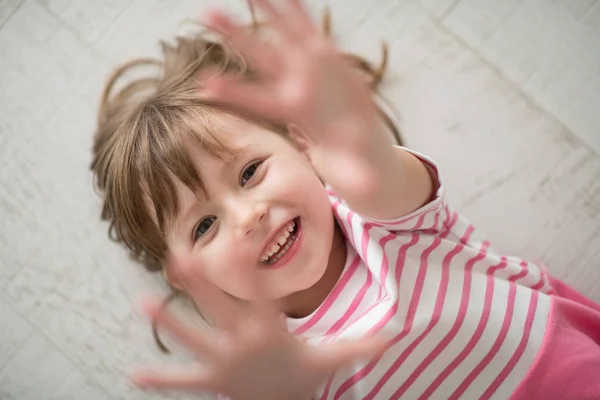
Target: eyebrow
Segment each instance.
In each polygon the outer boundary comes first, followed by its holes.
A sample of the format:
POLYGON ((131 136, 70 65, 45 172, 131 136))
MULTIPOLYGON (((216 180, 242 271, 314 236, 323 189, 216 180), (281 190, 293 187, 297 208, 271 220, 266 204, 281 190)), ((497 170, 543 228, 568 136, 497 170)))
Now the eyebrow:
POLYGON ((182 207, 180 198, 177 200, 179 204, 176 210, 177 211, 172 220, 171 231, 178 234, 180 233, 184 233, 184 227, 192 214, 196 213, 203 201, 205 203, 211 200, 201 171, 196 168, 196 172, 201 183, 199 187, 195 190, 187 185, 180 181, 180 183, 194 198, 186 207, 182 207))
MULTIPOLYGON (((218 176, 222 178, 233 166, 237 165, 244 156, 245 155, 252 150, 258 150, 261 148, 252 143, 247 143, 239 147, 239 153, 230 162, 222 158, 222 166, 218 172, 218 176)), ((180 210, 175 217, 174 222, 175 232, 184 233, 183 231, 185 223, 190 219, 191 214, 195 213, 200 207, 199 201, 194 201, 193 203, 184 209, 180 210)), ((207 186, 204 184, 205 190, 198 191, 201 193, 193 193, 196 199, 207 203, 211 201, 207 186)), ((197 172, 201 182, 205 182, 202 172, 199 169, 197 172)))
MULTIPOLYGON (((195 200, 190 202, 189 206, 188 206, 180 211, 173 220, 172 231, 177 234, 186 234, 185 230, 187 230, 188 223, 192 215, 196 214, 201 208, 201 202, 195 200)), ((205 200, 209 200, 199 193, 200 198, 204 197, 205 200)))
MULTIPOLYGON (((175 232, 185 234, 184 229, 192 215, 198 212, 198 210, 202 208, 202 205, 211 201, 210 195, 207 188, 204 184, 204 190, 199 190, 195 193, 191 188, 185 187, 192 192, 194 199, 187 207, 183 208, 180 207, 178 212, 174 219, 173 223, 175 232)), ((233 166, 238 162, 239 157, 231 161, 223 160, 223 166, 221 167, 218 175, 221 177, 233 166)), ((203 178, 201 171, 197 171, 201 182, 206 182, 203 178)))

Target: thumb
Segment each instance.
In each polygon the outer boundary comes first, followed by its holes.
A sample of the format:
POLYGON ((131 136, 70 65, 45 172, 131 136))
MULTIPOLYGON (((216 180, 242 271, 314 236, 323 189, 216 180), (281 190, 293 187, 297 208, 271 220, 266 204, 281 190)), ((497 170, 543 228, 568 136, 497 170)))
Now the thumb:
POLYGON ((380 337, 370 337, 355 341, 344 341, 324 346, 320 346, 317 350, 318 354, 318 365, 323 371, 330 372, 334 371, 343 366, 362 359, 378 358, 382 356, 384 352, 388 347, 388 342, 380 337))

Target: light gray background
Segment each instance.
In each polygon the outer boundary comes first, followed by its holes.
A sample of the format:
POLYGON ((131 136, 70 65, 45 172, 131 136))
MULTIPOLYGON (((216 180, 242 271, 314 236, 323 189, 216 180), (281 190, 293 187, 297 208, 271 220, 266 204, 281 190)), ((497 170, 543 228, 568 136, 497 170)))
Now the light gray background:
MULTIPOLYGON (((182 30, 183 20, 196 17, 210 4, 208 0, 132 1, 0 0, 0 400, 83 399, 90 400, 159 398, 130 388, 122 373, 134 363, 164 361, 153 344, 147 323, 133 308, 141 292, 165 290, 159 278, 147 275, 106 238, 106 225, 99 223, 99 202, 94 193, 88 169, 97 102, 105 78, 118 62, 158 52, 157 39, 169 39, 182 30)), ((434 157, 441 165, 451 203, 490 237, 497 250, 543 261, 553 273, 600 302, 600 28, 600 2, 596 0, 330 0, 337 41, 344 48, 378 61, 379 40, 386 40, 392 49, 386 93, 401 112, 402 124, 409 145, 434 157)), ((243 0, 218 1, 246 18, 246 7, 243 0)), ((317 16, 324 3, 313 0, 310 7, 317 16)))

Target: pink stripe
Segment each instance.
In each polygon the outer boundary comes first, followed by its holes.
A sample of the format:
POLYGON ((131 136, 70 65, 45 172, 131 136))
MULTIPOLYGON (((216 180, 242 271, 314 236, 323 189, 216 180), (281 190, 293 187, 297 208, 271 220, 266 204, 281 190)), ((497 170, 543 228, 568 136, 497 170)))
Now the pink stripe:
POLYGON ((541 274, 544 281, 544 286, 547 286, 546 292, 548 293, 546 294, 554 294, 554 290, 550 280, 549 277, 547 270, 544 268, 540 267, 541 274))
POLYGON ((520 272, 516 274, 509 277, 508 281, 512 282, 516 282, 517 280, 526 276, 527 276, 528 272, 528 264, 527 262, 523 260, 520 264, 521 268, 522 268, 520 272))
MULTIPOLYGON (((418 234, 413 234, 411 242, 404 245, 399 249, 399 254, 396 265, 396 269, 400 275, 402 270, 408 249, 418 242, 419 238, 418 234)), ((378 332, 392 317, 395 313, 398 307, 398 302, 394 302, 393 306, 388 310, 381 320, 376 323, 367 333, 367 336, 378 332)), ((360 319, 369 314, 371 310, 380 304, 380 301, 376 302, 365 310, 356 318, 354 323, 360 323, 360 319)), ((338 338, 336 335, 332 335, 324 341, 333 341, 338 338)))
MULTIPOLYGON (((419 238, 417 234, 413 234, 412 240, 406 245, 402 246, 399 250, 399 255, 396 264, 395 272, 396 280, 396 286, 400 287, 401 278, 407 252, 409 248, 416 244, 419 238)), ((381 320, 377 322, 371 330, 369 330, 368 334, 372 334, 376 333, 386 325, 396 313, 399 305, 397 300, 392 307, 388 311, 381 320)), ((455 214, 449 225, 449 229, 441 235, 439 237, 443 239, 448 236, 458 219, 458 214, 455 214)), ((365 314, 372 309, 370 307, 365 314)))
POLYGON ((497 354, 506 337, 512 321, 516 292, 516 284, 510 283, 508 300, 507 305, 507 311, 499 333, 491 349, 485 356, 463 381, 459 387, 453 392, 449 399, 459 399, 467 388, 471 385, 497 354))
POLYGON ((546 281, 542 270, 540 270, 540 279, 531 289, 535 291, 538 291, 544 286, 546 281))
MULTIPOLYGON (((380 359, 375 359, 368 364, 345 381, 338 389, 333 399, 338 399, 356 383, 361 380, 370 373, 380 359)), ((409 248, 417 244, 420 238, 419 234, 413 233, 412 236, 412 240, 408 243, 402 246, 396 263, 396 279, 398 286, 401 279, 407 252, 409 248)), ((396 312, 399 306, 398 301, 395 301, 387 312, 385 316, 372 327, 367 334, 368 336, 378 332, 386 325, 396 312)), ((425 268, 423 264, 421 264, 417 280, 420 274, 424 273, 425 268)), ((410 310, 413 302, 418 301, 415 296, 416 290, 411 300, 410 310)), ((406 328, 406 321, 405 323, 405 330, 406 328)))
MULTIPOLYGON (((417 244, 420 238, 417 234, 413 233, 412 238, 410 242, 402 246, 399 251, 399 255, 396 261, 395 270, 395 276, 396 286, 399 288, 402 277, 408 249, 412 247, 417 244)), ((382 319, 375 324, 368 332, 367 335, 373 335, 380 331, 391 319, 395 314, 399 306, 399 300, 397 300, 388 310, 382 319)))
MULTIPOLYGON (((396 277, 396 286, 398 287, 400 283, 400 279, 402 268, 404 265, 408 249, 417 243, 418 239, 417 235, 414 232, 410 242, 400 247, 398 253, 398 257, 396 261, 395 275, 396 277)), ((378 322, 375 326, 379 326, 382 322, 385 325, 394 314, 395 313, 390 314, 386 319, 389 313, 389 309, 388 311, 382 320, 378 322)), ((369 307, 361 314, 359 318, 361 318, 366 315, 374 308, 379 304, 379 300, 369 307)), ((424 215, 419 220, 417 225, 420 226, 424 220, 424 215)), ((368 332, 373 332, 373 327, 372 329, 368 332)), ((387 271, 385 271, 386 275, 387 280, 387 271)), ((393 235, 393 237, 397 237, 397 235, 393 235)), ((386 257, 384 252, 384 257, 388 258, 386 257)))
POLYGON ((313 316, 304 324, 296 329, 292 334, 297 335, 302 334, 315 325, 326 313, 335 302, 354 274, 357 271, 361 258, 357 255, 348 269, 346 270, 322 305, 313 316))
POLYGON ((435 213, 434 222, 432 228, 434 230, 438 230, 436 229, 439 223, 440 215, 440 213, 438 212, 435 213))
MULTIPOLYGON (((426 273, 429 266, 428 263, 428 257, 441 243, 441 238, 435 238, 433 242, 421 255, 421 263, 417 277, 412 298, 409 307, 405 323, 402 331, 391 341, 390 346, 397 344, 401 340, 409 333, 412 328, 412 326, 424 284, 426 273)), ((374 387, 371 391, 364 399, 372 399, 393 374, 398 367, 397 362, 395 362, 391 368, 387 370, 383 376, 374 387)))
POLYGON ((421 228, 425 220, 426 214, 422 214, 417 222, 415 226, 412 230, 417 230, 421 228))
POLYGON ((362 256, 363 260, 367 260, 367 253, 369 241, 369 231, 372 229, 373 225, 371 224, 365 224, 362 231, 361 240, 361 248, 362 256))
MULTIPOLYGON (((449 264, 452 258, 458 254, 465 247, 459 243, 451 252, 447 254, 442 263, 442 280, 440 286, 434 309, 433 317, 423 334, 410 345, 404 352, 412 351, 420 342, 433 328, 439 321, 443 307, 443 303, 446 295, 449 277, 449 264)), ((413 384, 422 371, 432 360, 430 352, 429 357, 423 360, 417 368, 392 396, 391 398, 399 398, 406 390, 409 386, 413 384)), ((404 359, 409 356, 403 353, 400 357, 404 359)))
POLYGON ((332 382, 335 376, 335 374, 331 374, 331 376, 329 377, 323 393, 320 398, 320 400, 326 400, 330 390, 332 382))
MULTIPOLYGON (((442 352, 452 341, 456 336, 462 325, 466 316, 470 296, 471 280, 472 278, 471 271, 475 263, 486 257, 487 248, 485 242, 478 254, 472 258, 466 263, 462 295, 457 318, 451 329, 439 343, 417 367, 405 381, 396 391, 391 398, 398 399, 416 380, 421 374, 442 352)), ((394 364, 393 373, 398 369, 411 353, 427 336, 439 321, 443 307, 444 300, 447 287, 449 264, 454 256, 465 248, 459 244, 445 258, 443 262, 443 272, 445 275, 444 287, 437 297, 433 317, 426 329, 401 355, 394 364)), ((474 229, 471 225, 460 241, 467 242, 474 229)))
POLYGON ((459 218, 459 214, 455 212, 449 214, 449 210, 446 206, 446 212, 448 215, 447 219, 444 221, 443 226, 443 230, 440 231, 440 237, 446 238, 451 232, 452 234, 452 229, 456 223, 457 223, 459 218))
POLYGON ((438 215, 437 211, 438 207, 436 207, 425 211, 419 216, 419 220, 417 222, 412 228, 406 230, 415 231, 420 230, 423 226, 426 217, 432 213, 433 211, 436 216, 438 215))
MULTIPOLYGON (((440 207, 439 205, 434 205, 432 202, 419 212, 415 214, 405 218, 401 219, 395 221, 393 220, 384 224, 379 222, 373 221, 369 221, 376 226, 382 227, 383 226, 392 226, 396 227, 396 226, 404 224, 418 217, 421 217, 433 211, 437 211, 440 207)), ((416 228, 412 228, 409 230, 413 230, 416 228)))
POLYGON ((447 205, 444 205, 445 219, 443 223, 443 226, 445 230, 449 230, 448 227, 449 222, 450 222, 453 217, 450 213, 449 208, 447 205))
MULTIPOLYGON (((345 381, 338 389, 334 397, 337 400, 356 383, 360 381, 370 373, 380 360, 376 359, 371 362, 345 381)), ((403 246, 399 249, 399 255, 397 259, 395 273, 398 288, 401 281, 402 273, 408 249, 418 243, 419 235, 413 233, 411 241, 403 246)), ((421 264, 417 281, 425 272, 427 263, 423 263, 423 257, 427 257, 430 252, 437 246, 436 242, 448 236, 458 220, 459 214, 453 213, 452 217, 448 224, 446 231, 437 239, 432 244, 422 255, 421 260, 421 264)), ((391 319, 396 313, 399 307, 399 303, 397 300, 385 314, 383 318, 372 327, 366 336, 379 332, 391 319)), ((414 290, 409 307, 409 314, 405 323, 405 327, 399 336, 404 336, 408 331, 404 332, 406 329, 408 318, 412 309, 416 307, 414 303, 420 295, 417 290, 414 290)), ((327 396, 333 376, 327 386, 326 392, 320 399, 324 400, 327 396)), ((420 219, 417 226, 421 226, 426 215, 421 215, 420 219)), ((369 312, 373 308, 371 307, 362 314, 361 317, 369 312)), ((413 312, 412 318, 415 317, 413 312)), ((398 342, 401 337, 397 338, 398 342)))
POLYGON ((459 354, 442 372, 423 393, 419 398, 420 399, 430 398, 434 392, 439 386, 464 360, 471 352, 479 341, 483 333, 489 319, 494 290, 494 279, 492 275, 499 269, 505 268, 508 263, 505 259, 498 264, 488 269, 485 297, 482 317, 471 339, 459 354))
POLYGON ((505 367, 484 393, 481 398, 490 398, 491 396, 498 388, 513 369, 523 354, 527 345, 534 319, 535 319, 535 314, 539 293, 536 291, 532 291, 532 296, 526 319, 523 335, 519 344, 515 352, 505 367))
POLYGON ((367 280, 354 298, 348 309, 341 318, 337 320, 335 324, 325 333, 325 337, 326 336, 337 333, 340 328, 349 320, 356 310, 363 299, 367 291, 372 283, 372 276, 371 272, 367 269, 367 280))
MULTIPOLYGON (((354 216, 354 214, 349 208, 348 211, 347 219, 348 227, 348 232, 351 233, 353 232, 352 225, 352 220, 354 216)), ((354 236, 353 234, 349 234, 347 237, 350 239, 354 248, 357 248, 354 236)))
MULTIPOLYGON (((379 245, 381 246, 383 255, 382 260, 382 264, 380 274, 380 281, 379 290, 377 298, 377 303, 382 299, 382 292, 384 292, 387 277, 389 270, 389 261, 387 255, 386 246, 389 241, 397 237, 395 234, 391 233, 379 240, 379 245)), ((389 293, 385 289, 385 298, 387 298, 389 293)))
POLYGON ((452 231, 453 226, 454 227, 458 220, 459 215, 456 213, 454 213, 451 218, 445 224, 445 230, 438 236, 443 239, 447 238, 452 231))
POLYGON ((429 208, 428 210, 427 208, 422 210, 416 214, 406 218, 398 220, 399 221, 392 221, 384 223, 373 221, 369 221, 380 227, 393 225, 394 226, 401 225, 408 222, 429 212, 429 208))
MULTIPOLYGON (((380 283, 379 292, 377 298, 377 303, 382 299, 382 292, 386 281, 389 268, 389 263, 385 246, 389 241, 397 237, 397 234, 391 233, 384 237, 379 241, 379 245, 383 248, 383 254, 382 265, 380 273, 380 283)), ((367 261, 367 257, 368 241, 369 237, 368 234, 373 225, 369 223, 370 224, 365 224, 365 229, 362 235, 362 247, 363 259, 367 261)), ((418 227, 422 226, 425 216, 423 214, 417 223, 418 227)))
MULTIPOLYGON (((467 245, 468 243, 469 238, 470 240, 470 234, 466 239, 464 236, 460 238, 460 243, 464 244, 462 245, 467 245)), ((471 231, 471 235, 474 230, 474 226, 471 224, 470 223, 466 229, 471 231)), ((484 244, 485 246, 485 243, 484 244)))
MULTIPOLYGON (((395 275, 396 277, 396 286, 399 286, 400 279, 405 261, 408 249, 416 244, 420 238, 416 233, 412 233, 412 238, 410 242, 400 247, 398 251, 398 257, 396 261, 395 275)), ((396 301, 393 305, 379 321, 368 331, 367 335, 376 333, 384 326, 388 323, 395 313, 398 307, 398 302, 396 301)), ((356 319, 354 323, 360 323, 360 319, 367 315, 384 300, 378 300, 361 313, 356 319)), ((325 341, 333 341, 338 338, 333 334, 325 341)))

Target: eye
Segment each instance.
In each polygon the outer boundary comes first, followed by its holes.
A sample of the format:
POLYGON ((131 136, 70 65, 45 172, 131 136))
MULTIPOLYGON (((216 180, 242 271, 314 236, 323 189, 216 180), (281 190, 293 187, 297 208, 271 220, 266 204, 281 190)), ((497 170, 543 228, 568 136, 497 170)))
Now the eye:
POLYGON ((254 162, 246 167, 242 172, 242 173, 240 177, 240 184, 243 186, 251 179, 259 168, 262 163, 263 162, 254 162))
POLYGON ((205 218, 198 223, 194 229, 193 234, 193 239, 194 243, 197 240, 209 230, 213 224, 215 222, 216 218, 215 216, 211 216, 205 218))

